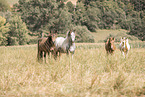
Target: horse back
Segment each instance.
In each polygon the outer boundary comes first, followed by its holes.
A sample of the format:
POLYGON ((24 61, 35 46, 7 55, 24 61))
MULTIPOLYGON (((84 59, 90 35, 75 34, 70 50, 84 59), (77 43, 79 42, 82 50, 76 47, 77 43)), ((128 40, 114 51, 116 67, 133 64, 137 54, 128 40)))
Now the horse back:
POLYGON ((57 48, 61 47, 65 39, 66 38, 61 37, 57 37, 55 40, 55 42, 54 42, 56 47, 59 47, 57 48))

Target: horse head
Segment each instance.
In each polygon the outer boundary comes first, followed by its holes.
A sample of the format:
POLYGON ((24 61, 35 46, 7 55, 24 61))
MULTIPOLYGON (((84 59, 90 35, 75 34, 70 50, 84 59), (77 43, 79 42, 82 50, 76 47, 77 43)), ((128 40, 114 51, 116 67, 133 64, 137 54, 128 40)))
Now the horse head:
POLYGON ((105 48, 107 52, 107 54, 110 54, 108 53, 113 54, 116 48, 114 44, 115 38, 113 37, 109 37, 111 38, 108 38, 107 42, 105 44, 105 48))
POLYGON ((69 30, 67 33, 67 34, 66 38, 70 40, 69 41, 73 43, 75 40, 75 32, 73 30, 69 30))
POLYGON ((55 34, 49 33, 47 37, 48 37, 47 42, 50 48, 50 51, 53 51, 55 47, 54 41, 55 35, 55 34))
POLYGON ((71 34, 71 38, 74 43, 75 40, 75 32, 72 32, 71 34))
MULTIPOLYGON (((122 48, 125 48, 126 46, 126 37, 122 37, 121 40, 121 44, 122 48)), ((128 38, 127 41, 128 43, 128 38)))
POLYGON ((121 45, 122 49, 126 51, 127 50, 129 49, 128 46, 129 48, 128 44, 129 46, 128 39, 129 38, 123 37, 121 39, 121 45))
POLYGON ((111 50, 115 50, 115 48, 114 44, 115 38, 114 37, 110 37, 107 41, 109 46, 111 50))

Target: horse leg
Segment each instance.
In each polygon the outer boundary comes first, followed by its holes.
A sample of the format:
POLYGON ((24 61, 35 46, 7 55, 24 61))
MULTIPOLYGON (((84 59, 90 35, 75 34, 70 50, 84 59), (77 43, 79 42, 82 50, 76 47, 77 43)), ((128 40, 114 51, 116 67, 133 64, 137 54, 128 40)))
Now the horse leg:
POLYGON ((124 59, 125 57, 124 51, 123 50, 122 52, 124 59))
POLYGON ((72 59, 73 59, 74 51, 70 54, 72 55, 72 59))
POLYGON ((46 52, 48 53, 48 58, 50 58, 50 52, 46 52))
POLYGON ((40 51, 38 51, 37 56, 38 62, 40 58, 40 51))
POLYGON ((40 58, 44 57, 43 56, 43 52, 41 50, 40 52, 40 58))
POLYGON ((69 54, 69 51, 67 49, 66 53, 68 57, 69 54))
POLYGON ((55 60, 56 60, 58 55, 58 51, 53 51, 52 54, 55 60))
POLYGON ((59 52, 59 59, 61 55, 60 51, 59 50, 58 54, 59 52))
POLYGON ((46 64, 46 52, 44 52, 44 56, 45 62, 46 64))
POLYGON ((42 61, 43 53, 42 51, 38 51, 37 57, 39 62, 42 61))

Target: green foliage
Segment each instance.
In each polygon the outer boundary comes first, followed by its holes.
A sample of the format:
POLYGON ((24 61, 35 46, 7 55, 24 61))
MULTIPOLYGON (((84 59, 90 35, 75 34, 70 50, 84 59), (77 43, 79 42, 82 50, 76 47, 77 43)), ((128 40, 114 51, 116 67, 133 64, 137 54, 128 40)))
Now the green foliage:
POLYGON ((67 2, 66 6, 67 6, 69 10, 67 10, 71 13, 73 13, 74 9, 75 6, 73 5, 71 1, 67 2))
POLYGON ((21 13, 21 15, 24 22, 25 20, 25 22, 30 30, 33 31, 37 31, 50 22, 50 19, 54 19, 54 17, 58 17, 58 13, 57 10, 58 6, 55 1, 56 0, 26 0, 28 1, 24 0, 19 0, 19 4, 14 6, 15 10, 16 10, 21 13))
POLYGON ((135 36, 139 38, 140 40, 145 41, 145 26, 144 28, 145 22, 145 17, 141 19, 140 18, 136 19, 135 18, 133 23, 135 26, 131 29, 130 34, 135 36))
POLYGON ((6 19, 0 16, 0 27, 4 25, 6 23, 6 19))
POLYGON ((6 0, 0 0, 0 11, 6 12, 4 11, 10 10, 10 7, 6 0))
POLYGON ((7 40, 6 36, 7 38, 7 36, 6 32, 10 30, 4 25, 6 23, 6 19, 0 16, 0 45, 6 45, 7 43, 6 39, 7 40))
MULTIPOLYGON (((95 30, 99 28, 98 25, 99 25, 101 21, 100 22, 101 13, 100 9, 95 7, 89 6, 88 7, 86 11, 86 18, 87 16, 85 23, 85 24, 88 28, 90 31, 94 32, 97 31, 95 30)), ((94 2, 93 1, 93 3, 94 3, 94 2)))
POLYGON ((52 31, 53 33, 57 33, 61 34, 72 28, 74 26, 78 26, 78 25, 82 26, 86 26, 86 29, 92 32, 96 32, 97 29, 122 29, 131 30, 130 34, 134 34, 138 37, 144 37, 144 32, 143 34, 144 29, 142 21, 143 17, 144 19, 144 14, 143 10, 144 8, 144 4, 143 0, 136 1, 134 0, 78 0, 75 7, 71 2, 67 2, 67 4, 65 4, 66 0, 19 0, 19 3, 14 5, 14 11, 15 11, 19 12, 22 18, 22 19, 26 24, 29 30, 30 30, 36 35, 44 31, 52 31), (140 6, 141 8, 138 7, 140 6))
POLYGON ((47 25, 47 29, 51 29, 49 30, 53 31, 53 33, 63 33, 69 30, 70 28, 71 30, 72 21, 72 17, 71 13, 69 13, 67 8, 62 9, 64 10, 60 10, 59 15, 59 17, 58 18, 53 20, 53 19, 50 20, 50 24, 47 25))
POLYGON ((143 0, 130 0, 130 1, 134 6, 134 10, 139 11, 141 11, 145 9, 145 1, 143 0))
POLYGON ((6 19, 6 23, 8 23, 12 15, 12 12, 11 11, 8 11, 4 12, 0 12, 0 16, 4 17, 6 19))
POLYGON ((94 38, 91 34, 89 30, 84 26, 76 26, 77 27, 74 27, 75 32, 76 30, 76 41, 79 42, 84 42, 93 43, 94 42, 94 38))
POLYGON ((27 39, 28 35, 28 31, 26 25, 22 20, 20 16, 16 15, 13 15, 10 21, 9 20, 9 24, 7 24, 10 30, 10 31, 7 32, 8 36, 7 35, 8 40, 6 41, 8 41, 8 45, 21 45, 26 44, 28 40, 27 39))
POLYGON ((79 25, 84 25, 86 21, 87 17, 86 14, 86 10, 83 3, 82 2, 78 2, 80 3, 77 3, 75 12, 73 16, 73 20, 74 24, 79 25))

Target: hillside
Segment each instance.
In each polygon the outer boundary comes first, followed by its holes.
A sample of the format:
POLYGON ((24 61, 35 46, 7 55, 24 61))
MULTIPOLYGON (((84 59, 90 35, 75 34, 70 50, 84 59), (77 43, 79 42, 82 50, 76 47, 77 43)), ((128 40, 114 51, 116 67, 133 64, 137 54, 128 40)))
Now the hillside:
MULTIPOLYGON (((6 0, 10 5, 11 6, 16 3, 18 3, 19 0, 6 0)), ((69 0, 66 2, 70 1, 74 4, 75 4, 77 0, 69 0)))
MULTIPOLYGON (((107 0, 101 1, 103 0, 89 0, 91 1, 86 0, 64 0, 59 2, 59 0, 55 1, 47 0, 27 0, 22 3, 13 6, 13 10, 10 10, 10 12, 1 12, 2 20, 6 22, 1 25, 5 27, 4 28, 8 27, 10 31, 6 31, 4 32, 2 28, 1 28, 3 32, 2 37, 1 44, 0 45, 22 45, 20 41, 23 37, 23 44, 37 44, 35 43, 38 37, 41 37, 41 33, 45 33, 45 37, 49 32, 57 33, 55 34, 65 35, 68 30, 74 30, 77 32, 76 37, 76 42, 83 43, 81 42, 88 43, 104 43, 107 39, 109 37, 115 37, 117 43, 118 42, 119 42, 121 37, 128 37, 129 41, 140 41, 138 40, 145 41, 144 26, 145 14, 143 10, 144 7, 141 5, 137 5, 137 3, 142 4, 143 1, 144 0, 141 0, 142 2, 126 1, 107 0), (24 27, 25 30, 21 30, 22 28, 21 24, 23 24, 27 27, 24 27), (25 33, 25 37, 23 36, 20 38, 19 36, 23 34, 25 33), (10 23, 10 26, 4 24, 10 23), (77 1, 77 3, 76 7, 72 4, 76 4, 77 1), (105 30, 99 30, 101 29, 107 29, 105 30), (34 40, 33 37, 37 37, 34 40), (72 1, 72 3, 68 2, 72 1), (124 30, 119 30, 122 29, 124 30)), ((8 2, 11 6, 19 1, 17 0, 7 0, 8 2)), ((7 11, 7 9, 2 9, 3 11, 7 11)), ((4 5, 3 8, 5 7, 4 5)))
POLYGON ((10 5, 11 6, 19 1, 20 0, 6 0, 10 5))
POLYGON ((121 36, 122 37, 126 37, 130 39, 129 40, 133 42, 133 41, 137 41, 140 42, 140 40, 136 37, 132 35, 127 34, 128 32, 128 31, 123 29, 113 30, 109 30, 103 29, 105 30, 97 30, 97 32, 91 34, 95 37, 94 38, 96 43, 104 42, 105 40, 106 39, 111 36, 116 38, 116 42, 120 41, 121 36))

